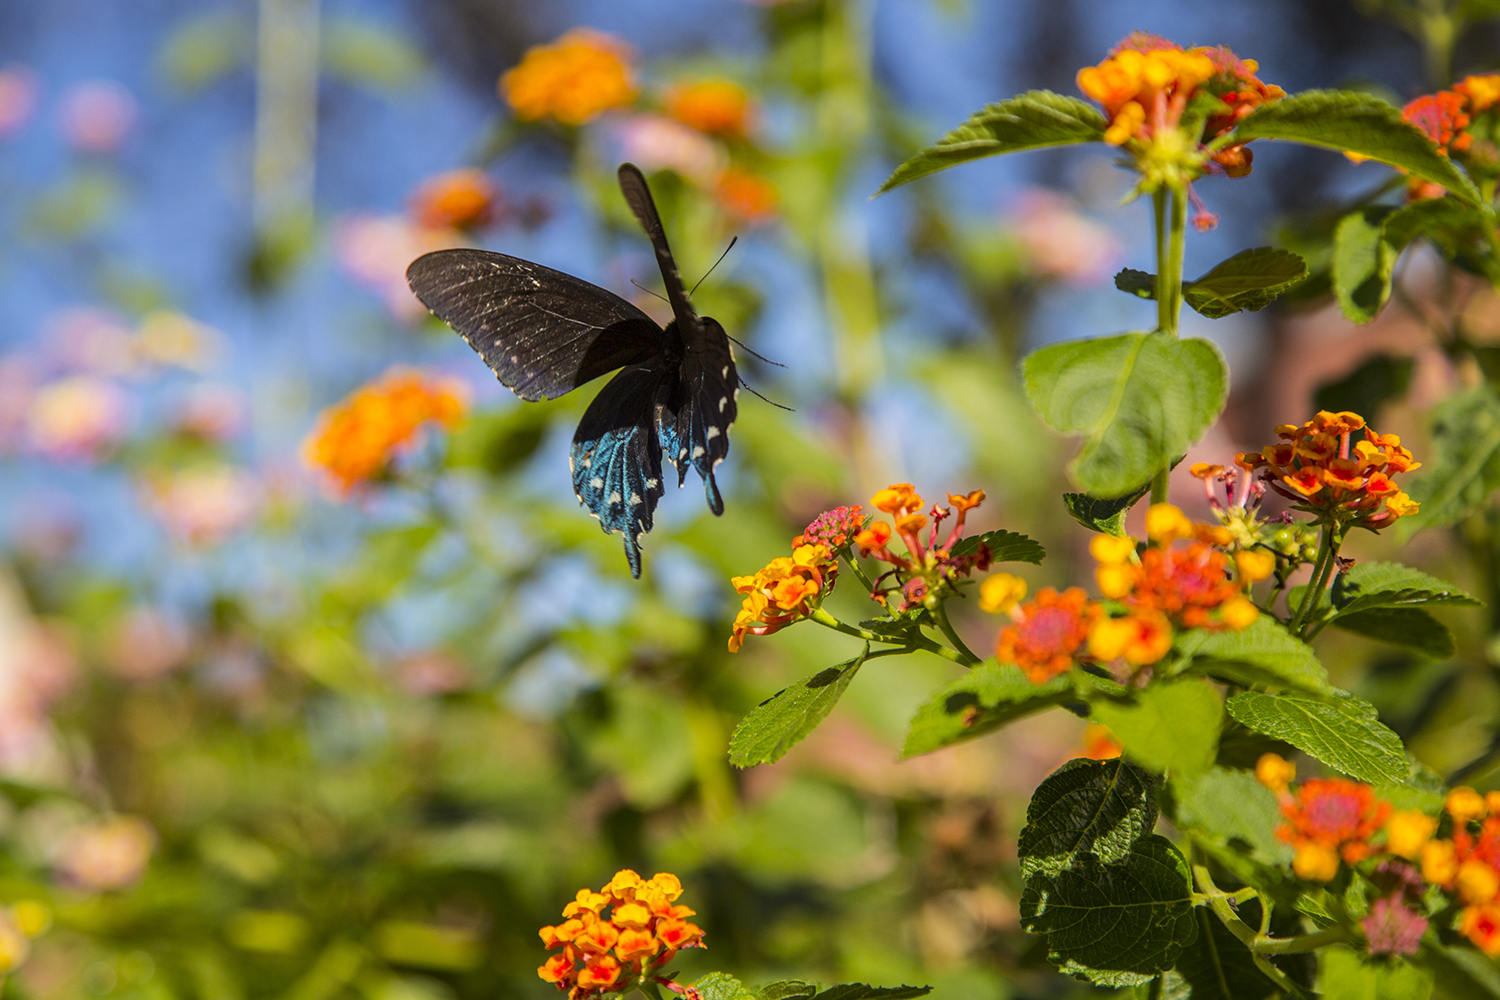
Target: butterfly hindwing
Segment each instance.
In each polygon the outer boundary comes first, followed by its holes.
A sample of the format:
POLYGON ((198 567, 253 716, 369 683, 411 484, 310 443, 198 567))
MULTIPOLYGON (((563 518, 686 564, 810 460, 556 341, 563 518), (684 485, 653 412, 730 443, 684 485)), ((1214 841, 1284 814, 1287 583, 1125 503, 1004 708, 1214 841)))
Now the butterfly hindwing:
POLYGON ((635 306, 604 289, 567 274, 509 255, 470 249, 436 251, 419 257, 407 269, 407 279, 414 293, 432 312, 462 335, 508 388, 527 401, 554 398, 616 368, 646 361, 661 352, 663 333, 660 327, 635 306))
POLYGON ((716 321, 706 317, 698 321, 698 328, 685 335, 686 348, 671 412, 662 412, 657 419, 658 432, 665 455, 677 470, 681 484, 689 468, 698 472, 703 479, 708 506, 715 515, 722 514, 723 504, 714 476, 716 467, 728 455, 730 430, 737 416, 738 376, 725 333, 716 321))
POLYGON ((660 446, 654 420, 660 397, 672 385, 673 366, 659 358, 625 368, 600 391, 586 411, 575 434, 570 454, 573 483, 578 498, 599 520, 603 531, 622 534, 632 575, 638 578, 642 567, 638 536, 652 529, 654 508, 664 492, 660 446))

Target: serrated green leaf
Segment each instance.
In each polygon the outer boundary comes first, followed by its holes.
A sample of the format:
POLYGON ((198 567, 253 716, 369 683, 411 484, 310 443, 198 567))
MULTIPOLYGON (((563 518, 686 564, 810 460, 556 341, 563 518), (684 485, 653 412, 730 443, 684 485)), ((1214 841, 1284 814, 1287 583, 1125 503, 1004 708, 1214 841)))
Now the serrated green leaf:
POLYGON ((703 1000, 757 1000, 756 995, 734 976, 720 972, 711 972, 699 979, 694 985, 703 1000))
POLYGON ((1066 675, 1055 677, 1040 685, 1032 683, 1014 664, 1001 664, 990 658, 941 690, 916 713, 903 748, 903 757, 915 756, 988 733, 1015 719, 1074 699, 1072 687, 1066 675))
POLYGON ((1157 276, 1152 273, 1130 268, 1124 268, 1114 276, 1115 287, 1119 290, 1143 299, 1154 300, 1156 296, 1156 284, 1157 276))
POLYGON ((1448 606, 1480 606, 1481 602, 1452 584, 1402 564, 1391 562, 1361 562, 1337 577, 1330 594, 1337 616, 1375 609, 1441 605, 1448 606))
POLYGON ((1444 1000, 1500 1000, 1500 965, 1467 944, 1444 946, 1435 943, 1424 948, 1424 959, 1435 975, 1436 994, 1444 1000))
POLYGON ((915 987, 911 986, 885 987, 877 987, 861 983, 851 983, 832 986, 818 993, 813 1000, 903 1000, 927 995, 933 989, 929 986, 915 987))
POLYGON ((1283 292, 1307 277, 1307 264, 1301 256, 1288 250, 1269 247, 1260 247, 1243 251, 1220 263, 1198 279, 1185 283, 1183 293, 1188 305, 1207 318, 1220 318, 1242 311, 1256 311, 1266 307, 1283 292))
POLYGON ((810 733, 827 717, 868 655, 869 647, 867 643, 864 651, 857 657, 821 671, 780 691, 748 713, 736 728, 730 739, 729 756, 731 764, 741 768, 778 760, 810 733))
POLYGON ((1149 685, 1128 702, 1100 700, 1091 703, 1091 715, 1110 729, 1121 743, 1127 756, 1153 771, 1198 775, 1212 766, 1216 754, 1223 713, 1220 695, 1204 680, 1190 679, 1176 682, 1158 681, 1149 685))
POLYGON ((1403 119, 1399 109, 1371 94, 1349 91, 1308 90, 1259 107, 1244 118, 1233 133, 1237 143, 1259 138, 1279 139, 1353 153, 1394 166, 1441 185, 1470 205, 1481 202, 1476 186, 1446 157, 1442 156, 1424 132, 1403 119))
POLYGON ((1295 690, 1315 694, 1327 694, 1331 689, 1327 681, 1327 673, 1309 646, 1289 633, 1285 627, 1268 615, 1262 615, 1245 630, 1194 630, 1181 634, 1176 645, 1179 652, 1191 661, 1185 672, 1198 673, 1244 685, 1261 685, 1284 690, 1295 690))
POLYGON ((1010 562, 1024 562, 1039 565, 1045 557, 1045 549, 1040 543, 1023 534, 1007 530, 998 530, 961 539, 952 550, 952 555, 966 555, 977 551, 981 543, 989 548, 991 563, 1010 562))
POLYGON ((1054 876, 1071 867, 1079 856, 1086 854, 1107 864, 1122 860, 1136 841, 1152 832, 1157 816, 1157 780, 1152 774, 1120 758, 1100 761, 1079 758, 1068 762, 1049 775, 1034 792, 1027 811, 1027 821, 1016 844, 1024 879, 1054 876))
POLYGON ((1428 1000, 1433 994, 1434 976, 1431 970, 1415 966, 1400 958, 1363 956, 1343 945, 1323 950, 1319 962, 1319 988, 1321 1000, 1381 1000, 1385 998, 1404 1000, 1428 1000))
POLYGON ((1432 453, 1423 457, 1425 467, 1409 482, 1408 493, 1421 504, 1419 512, 1398 522, 1400 540, 1423 528, 1448 525, 1467 517, 1485 504, 1500 486, 1500 394, 1486 383, 1444 399, 1429 412, 1432 453))
POLYGON ((1455 640, 1450 630, 1424 610, 1413 608, 1385 608, 1340 615, 1331 620, 1335 627, 1434 659, 1446 659, 1454 655, 1456 648, 1455 640))
POLYGON ((1083 445, 1070 467, 1087 492, 1102 497, 1123 496, 1165 468, 1206 430, 1222 409, 1228 385, 1228 371, 1216 347, 1201 339, 1179 339, 1163 334, 1132 333, 1115 337, 1063 343, 1043 348, 1026 357, 1023 367, 1027 396, 1042 418, 1058 432, 1083 437, 1083 445))
POLYGON ((1005 101, 988 105, 922 152, 902 163, 878 191, 877 195, 936 171, 982 157, 1059 145, 1101 141, 1107 124, 1101 113, 1088 103, 1048 91, 1029 91, 1005 101))
POLYGON ((1105 987, 1127 987, 1143 983, 1175 965, 1184 949, 1198 937, 1186 859, 1168 839, 1152 834, 1135 841, 1125 856, 1109 864, 1088 853, 1078 855, 1072 866, 1055 877, 1039 876, 1027 879, 1021 901, 1021 924, 1029 932, 1047 935, 1048 958, 1063 972, 1105 987))
POLYGON ((768 984, 755 993, 756 1000, 795 1000, 812 997, 818 992, 816 986, 799 980, 787 980, 768 984))
POLYGON ((1129 510, 1151 491, 1148 482, 1120 498, 1107 499, 1094 497, 1084 493, 1065 493, 1063 497, 1064 504, 1069 514, 1084 527, 1096 532, 1118 536, 1126 535, 1125 520, 1129 510))
POLYGON ((1295 695, 1270 696, 1254 692, 1245 692, 1231 697, 1225 706, 1232 717, 1254 731, 1280 739, 1339 770, 1363 781, 1405 783, 1411 771, 1400 738, 1378 720, 1378 712, 1367 702, 1349 695, 1325 702, 1295 695))
POLYGON ((1165 974, 1160 1000, 1262 1000, 1278 992, 1278 987, 1257 968, 1250 952, 1207 907, 1198 907, 1195 916, 1199 930, 1197 939, 1183 951, 1174 968, 1165 974))
POLYGON ((1371 356, 1342 379, 1319 386, 1314 398, 1315 409, 1334 412, 1349 411, 1365 415, 1370 422, 1376 420, 1384 406, 1406 397, 1414 366, 1414 359, 1381 353, 1371 356))
POLYGON ((1234 768, 1216 767, 1204 774, 1188 777, 1173 776, 1170 786, 1176 805, 1173 821, 1180 828, 1191 831, 1196 837, 1220 847, 1243 844, 1253 860, 1265 865, 1282 866, 1290 864, 1293 854, 1292 848, 1274 835, 1281 821, 1281 810, 1274 794, 1257 780, 1253 772, 1234 768))
POLYGON ((1334 251, 1331 270, 1336 297, 1345 316, 1355 323, 1367 323, 1381 310, 1391 293, 1391 277, 1397 253, 1384 237, 1384 222, 1392 210, 1385 206, 1371 206, 1352 213, 1341 220, 1334 233, 1334 251))

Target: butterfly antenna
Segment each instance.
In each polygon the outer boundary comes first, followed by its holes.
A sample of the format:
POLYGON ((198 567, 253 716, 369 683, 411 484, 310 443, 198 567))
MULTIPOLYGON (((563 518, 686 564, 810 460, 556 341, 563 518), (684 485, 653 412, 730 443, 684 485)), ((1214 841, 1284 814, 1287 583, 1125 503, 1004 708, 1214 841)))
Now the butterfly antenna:
POLYGON ((786 368, 787 366, 769 359, 749 348, 735 338, 726 334, 729 340, 751 355, 766 363, 777 367, 786 368))
POLYGON ((702 283, 712 272, 724 258, 737 242, 738 237, 734 236, 724 251, 715 263, 693 287, 689 292, 690 297, 702 283))
POLYGON ((770 405, 788 412, 795 412, 794 409, 775 402, 769 399, 748 385, 741 376, 738 380, 740 385, 762 400, 770 405))
POLYGON ((641 290, 661 300, 670 304, 670 300, 632 278, 631 283, 641 290))

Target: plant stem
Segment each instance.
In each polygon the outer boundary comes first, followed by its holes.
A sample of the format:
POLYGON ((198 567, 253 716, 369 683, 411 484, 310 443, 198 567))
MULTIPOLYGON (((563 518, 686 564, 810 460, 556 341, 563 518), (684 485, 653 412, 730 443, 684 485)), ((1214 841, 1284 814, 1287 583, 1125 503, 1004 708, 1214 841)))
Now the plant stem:
POLYGON ((866 658, 914 651, 918 649, 929 652, 965 666, 972 666, 978 659, 967 659, 960 653, 914 631, 909 640, 898 641, 886 636, 840 621, 822 608, 816 608, 809 615, 809 620, 839 632, 873 642, 878 642, 889 645, 900 645, 898 649, 882 650, 869 654, 866 658))
POLYGON ((1170 220, 1166 219, 1169 193, 1165 188, 1153 193, 1157 233, 1157 278, 1158 330, 1177 337, 1182 293, 1187 200, 1186 187, 1174 188, 1170 190, 1170 220))
POLYGON ((969 659, 971 665, 978 664, 981 660, 964 642, 952 625, 943 603, 939 602, 933 613, 940 629, 957 651, 969 659))
POLYGON ((845 563, 864 588, 867 594, 874 594, 874 583, 856 560, 851 552, 844 559, 845 563))
POLYGON ((1258 969, 1290 995, 1303 996, 1305 992, 1268 960, 1270 956, 1306 952, 1328 944, 1351 939, 1349 933, 1341 926, 1334 926, 1314 934, 1288 938, 1276 938, 1266 935, 1264 926, 1268 921, 1263 920, 1263 929, 1258 933, 1251 929, 1234 910, 1232 902, 1245 902, 1247 889, 1252 897, 1260 898, 1263 910, 1268 913, 1269 902, 1250 886, 1231 894, 1218 889, 1204 865, 1192 865, 1193 878, 1202 896, 1225 927, 1250 950, 1258 969))
POLYGON ((1332 564, 1336 548, 1334 537, 1337 529, 1333 523, 1324 524, 1317 558, 1306 591, 1296 613, 1288 626, 1290 631, 1302 638, 1300 630, 1310 611, 1315 607, 1326 581, 1328 569, 1332 564))
POLYGON ((647 979, 643 979, 637 984, 637 988, 651 1000, 663 1000, 661 992, 658 986, 654 981, 647 979))

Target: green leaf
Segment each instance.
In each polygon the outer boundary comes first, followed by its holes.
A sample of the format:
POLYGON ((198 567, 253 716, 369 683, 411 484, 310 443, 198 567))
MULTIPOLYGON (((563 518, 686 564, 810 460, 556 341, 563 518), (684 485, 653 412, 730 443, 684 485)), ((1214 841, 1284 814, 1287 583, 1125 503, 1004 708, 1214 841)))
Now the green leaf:
POLYGON ((1140 691, 1131 703, 1101 700, 1091 703, 1091 713, 1097 721, 1107 726, 1121 742, 1127 756, 1153 771, 1192 774, 1205 773, 1212 765, 1216 754, 1223 713, 1221 698, 1205 680, 1191 679, 1177 682, 1155 682, 1140 691))
POLYGON ((1435 974, 1437 995, 1446 1000, 1500 1000, 1500 966, 1466 943, 1454 946, 1428 945, 1424 950, 1423 958, 1435 974))
POLYGON ((799 1000, 799 998, 811 998, 818 992, 816 986, 799 980, 787 980, 768 984, 756 992, 755 996, 756 1000, 799 1000))
POLYGON ((778 760, 810 733, 826 718, 868 656, 868 642, 863 652, 855 658, 825 669, 778 692, 749 712, 736 728, 730 739, 729 756, 731 764, 741 768, 778 760))
POLYGON ((1332 275, 1336 297, 1345 316, 1355 323, 1367 323, 1381 310, 1391 293, 1391 277, 1397 253, 1384 238, 1384 222, 1392 210, 1384 206, 1371 206, 1352 213, 1341 220, 1335 231, 1332 275))
POLYGON ((992 563, 1009 562, 1024 562, 1039 565, 1045 557, 1045 549, 1040 543, 1023 534, 1007 530, 998 530, 961 539, 952 550, 952 555, 966 555, 977 551, 981 543, 989 548, 992 563))
POLYGON ((736 978, 728 974, 720 972, 711 972, 698 980, 694 985, 703 1000, 757 1000, 756 996, 736 978))
POLYGON ((1259 685, 1323 695, 1331 691, 1325 670, 1309 646, 1289 633, 1286 628, 1269 615, 1262 615, 1251 626, 1239 631, 1192 630, 1180 636, 1177 642, 1178 652, 1192 661, 1186 670, 1244 685, 1259 685))
POLYGON ((1411 480, 1407 491, 1422 505, 1418 513, 1400 521, 1399 540, 1423 528, 1448 525, 1468 517, 1486 503, 1500 484, 1500 396, 1493 387, 1484 384, 1449 397, 1430 410, 1432 455, 1424 457, 1425 468, 1411 480))
POLYGON ((1279 990, 1257 967, 1251 953, 1207 907, 1198 907, 1195 916, 1199 930, 1197 939, 1183 951, 1174 968, 1165 973, 1161 997, 1165 1000, 1262 1000, 1279 990))
POLYGON ((849 983, 830 987, 816 994, 815 1000, 899 1000, 924 996, 931 992, 932 986, 915 987, 911 986, 877 987, 861 983, 849 983))
POLYGON ((1342 379, 1319 386, 1314 399, 1315 409, 1335 412, 1350 411, 1365 415, 1368 420, 1376 420, 1385 405, 1406 397, 1415 361, 1410 357, 1399 357, 1383 353, 1371 356, 1342 379))
POLYGON ((1374 706, 1353 696, 1340 697, 1332 701, 1319 701, 1296 695, 1271 696, 1254 692, 1244 692, 1229 699, 1226 706, 1231 716, 1252 730, 1283 740, 1323 762, 1362 781, 1405 783, 1411 773, 1403 746, 1398 736, 1379 721, 1374 706))
POLYGON ((1063 500, 1068 513, 1083 526, 1093 531, 1122 537, 1126 535, 1125 520, 1129 509, 1150 492, 1150 481, 1121 497, 1111 499, 1099 498, 1083 493, 1064 493, 1063 500))
POLYGON ((1241 311, 1257 311, 1267 306, 1282 293, 1307 276, 1308 271, 1305 259, 1291 251, 1269 247, 1260 247, 1243 251, 1222 262, 1201 277, 1184 285, 1184 301, 1199 313, 1209 318, 1220 318, 1241 311))
POLYGON ((1173 821, 1180 828, 1193 831, 1194 836, 1221 847, 1242 843, 1254 860, 1264 865, 1281 866, 1290 864, 1294 852, 1274 834, 1281 821, 1281 811, 1275 795, 1258 781, 1253 772, 1234 768, 1215 767, 1205 774, 1187 777, 1173 776, 1169 786, 1176 804, 1173 821))
POLYGON ((930 147, 900 165, 878 191, 877 195, 936 171, 975 159, 1000 154, 1059 145, 1101 141, 1107 124, 1101 113, 1091 105, 1077 99, 1046 91, 1029 91, 1005 101, 988 105, 930 147))
POLYGON ((1014 664, 1001 664, 990 658, 941 690, 916 713, 903 748, 903 757, 915 756, 988 733, 1015 719, 1075 699, 1067 675, 1055 677, 1040 685, 1032 683, 1014 664))
POLYGON ((1353 153, 1394 166, 1441 185, 1465 202, 1477 205, 1481 200, 1473 182, 1446 157, 1442 156, 1424 132, 1403 119, 1399 109, 1374 95, 1350 91, 1310 90, 1259 107, 1244 118, 1232 134, 1235 142, 1243 142, 1258 138, 1280 139, 1353 153))
POLYGON ((1028 878, 1021 898, 1021 924, 1028 932, 1047 935, 1048 958, 1063 972, 1110 988, 1138 985, 1175 966, 1184 948, 1195 940, 1199 929, 1194 917, 1187 861, 1169 839, 1153 834, 1134 842, 1125 857, 1108 864, 1092 854, 1079 854, 1072 867, 1054 877, 1028 878))
POLYGON ((1084 437, 1084 444, 1070 467, 1087 492, 1102 497, 1125 495, 1166 467, 1205 431, 1222 409, 1228 385, 1228 371, 1216 347, 1201 339, 1180 340, 1165 334, 1131 333, 1115 337, 1069 342, 1042 348, 1026 358, 1023 369, 1028 397, 1044 420, 1057 431, 1084 437))
POLYGON ((1068 762, 1049 775, 1034 792, 1027 811, 1027 822, 1018 839, 1017 850, 1024 879, 1055 876, 1073 866, 1084 854, 1108 864, 1124 859, 1133 844, 1153 831, 1157 816, 1157 780, 1152 774, 1120 758, 1100 761, 1079 758, 1068 762))
MULTIPOLYGON (((1259 311, 1307 276, 1307 265, 1301 256, 1291 251, 1269 247, 1261 247, 1243 251, 1224 261, 1196 280, 1187 282, 1183 285, 1184 301, 1197 312, 1209 318, 1220 318, 1241 311, 1259 311)), ((1155 300, 1157 275, 1128 268, 1116 273, 1114 280, 1116 288, 1141 298, 1155 300)))
POLYGON ((1395 608, 1438 605, 1476 607, 1483 603, 1452 584, 1402 564, 1391 562, 1361 562, 1337 577, 1331 592, 1333 604, 1339 616, 1379 608, 1395 608))
POLYGON ((1393 609, 1387 608, 1340 615, 1331 620, 1335 627, 1423 655, 1433 659, 1446 659, 1453 656, 1456 651, 1455 639, 1450 630, 1423 609, 1393 609))
POLYGON ((1385 998, 1399 998, 1403 1000, 1427 1000, 1433 995, 1434 975, 1431 970, 1415 966, 1399 958, 1378 959, 1361 955, 1346 946, 1337 946, 1321 951, 1319 963, 1319 989, 1322 1000, 1381 1000, 1385 998))
POLYGON ((1129 268, 1124 268, 1114 276, 1114 283, 1117 289, 1143 299, 1154 300, 1156 296, 1156 286, 1157 276, 1152 273, 1129 268))

